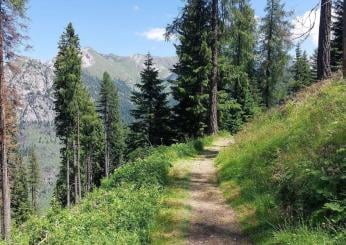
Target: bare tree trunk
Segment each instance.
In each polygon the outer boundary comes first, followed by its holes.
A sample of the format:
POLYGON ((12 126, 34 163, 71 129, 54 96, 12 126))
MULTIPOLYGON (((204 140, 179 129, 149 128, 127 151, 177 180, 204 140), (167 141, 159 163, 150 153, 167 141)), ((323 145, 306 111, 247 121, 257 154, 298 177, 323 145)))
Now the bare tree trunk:
POLYGON ((93 179, 92 172, 93 171, 92 166, 91 154, 92 150, 90 148, 89 151, 87 159, 87 192, 90 192, 92 188, 92 183, 93 179))
POLYGON ((318 65, 317 70, 318 79, 321 80, 331 77, 330 55, 331 47, 331 14, 332 0, 321 0, 321 12, 320 21, 319 34, 318 57, 318 65))
POLYGON ((219 28, 218 24, 219 20, 218 15, 218 0, 213 0, 212 3, 212 26, 213 32, 212 55, 212 71, 210 85, 210 92, 209 96, 210 104, 209 127, 209 130, 211 134, 216 134, 218 131, 217 105, 218 101, 217 102, 218 85, 218 50, 219 28))
POLYGON ((82 197, 81 184, 81 176, 80 159, 80 114, 78 109, 77 120, 77 169, 78 187, 78 195, 80 199, 82 197))
MULTIPOLYGON (((67 207, 70 207, 71 203, 70 198, 70 165, 68 153, 66 152, 67 157, 66 158, 66 180, 67 202, 67 207)), ((66 143, 67 147, 66 148, 68 152, 68 146, 66 143)))
POLYGON ((79 202, 78 187, 78 182, 77 165, 77 157, 76 148, 77 148, 76 146, 75 139, 73 139, 73 159, 74 175, 74 187, 75 199, 75 203, 77 203, 79 202))
POLYGON ((10 236, 11 224, 11 218, 10 195, 10 191, 8 175, 8 168, 6 156, 6 132, 5 123, 6 119, 5 108, 5 88, 4 65, 4 48, 3 25, 2 5, 2 1, 0 1, 0 62, 0 121, 0 158, 2 183, 2 216, 1 222, 2 234, 3 238, 7 240, 10 236))
POLYGON ((343 74, 345 80, 346 78, 346 0, 344 0, 343 7, 343 74))

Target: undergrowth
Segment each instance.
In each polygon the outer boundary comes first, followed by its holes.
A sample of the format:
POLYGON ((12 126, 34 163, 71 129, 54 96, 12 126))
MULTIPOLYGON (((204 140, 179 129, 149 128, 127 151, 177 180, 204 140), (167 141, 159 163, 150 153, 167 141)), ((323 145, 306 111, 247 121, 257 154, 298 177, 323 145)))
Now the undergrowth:
POLYGON ((236 143, 218 157, 219 180, 226 197, 237 212, 245 232, 251 236, 255 243, 264 244, 346 244, 345 226, 346 220, 346 87, 344 82, 329 81, 315 85, 298 95, 296 99, 279 108, 263 113, 245 127, 235 138, 236 143))
POLYGON ((19 227, 14 228, 9 244, 148 244, 151 240, 151 231, 161 205, 160 201, 165 193, 165 189, 169 181, 168 174, 173 162, 179 159, 187 158, 195 155, 202 151, 205 144, 210 144, 212 138, 208 137, 202 140, 197 140, 182 144, 176 144, 169 147, 159 147, 151 151, 150 155, 143 159, 138 159, 119 168, 107 179, 102 182, 101 188, 95 190, 83 199, 81 203, 69 209, 57 207, 53 207, 45 217, 33 217, 27 222, 19 227))

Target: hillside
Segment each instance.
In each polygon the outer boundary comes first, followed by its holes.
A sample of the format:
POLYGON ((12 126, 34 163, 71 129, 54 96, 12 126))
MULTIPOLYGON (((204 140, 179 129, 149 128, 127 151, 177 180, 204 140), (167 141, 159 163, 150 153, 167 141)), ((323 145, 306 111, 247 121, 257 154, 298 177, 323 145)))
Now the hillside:
MULTIPOLYGON (((21 150, 25 160, 27 154, 32 146, 35 146, 41 170, 41 177, 42 181, 40 195, 40 209, 46 209, 50 200, 60 166, 59 141, 56 137, 53 125, 54 117, 53 91, 54 67, 53 68, 54 59, 44 62, 38 60, 22 57, 15 60, 12 64, 15 70, 7 69, 6 77, 9 82, 10 86, 15 87, 20 100, 20 104, 18 108, 18 115, 20 127, 20 138, 21 150)), ((111 54, 107 55, 101 54, 91 48, 87 48, 82 50, 82 79, 88 89, 94 100, 97 100, 100 81, 104 71, 109 72, 114 80, 119 93, 120 101, 120 108, 122 117, 125 122, 131 121, 129 113, 133 106, 130 100, 131 92, 134 86, 140 79, 140 73, 143 67, 145 56, 139 54, 127 57, 118 56, 111 54)), ((154 61, 160 72, 160 78, 166 79, 173 75, 170 71, 176 61, 176 57, 154 57, 154 61)))
POLYGON ((265 113, 260 114, 239 133, 235 137, 235 144, 219 155, 217 160, 219 180, 224 193, 229 203, 236 210, 244 231, 251 237, 256 244, 346 244, 346 238, 345 224, 346 218, 346 173, 346 86, 344 81, 327 81, 322 83, 318 83, 298 94, 296 98, 285 105, 265 113))
POLYGON ((168 173, 173 163, 177 161, 194 156, 202 151, 204 145, 210 144, 211 138, 201 140, 192 141, 185 144, 176 144, 169 147, 159 147, 151 151, 150 155, 146 158, 137 160, 121 167, 108 178, 103 181, 101 188, 95 190, 84 198, 82 202, 69 209, 63 209, 53 205, 46 217, 33 217, 26 223, 15 229, 10 244, 94 244, 96 240, 98 244, 146 244, 151 241, 151 232, 160 208, 160 201, 170 180, 168 173))

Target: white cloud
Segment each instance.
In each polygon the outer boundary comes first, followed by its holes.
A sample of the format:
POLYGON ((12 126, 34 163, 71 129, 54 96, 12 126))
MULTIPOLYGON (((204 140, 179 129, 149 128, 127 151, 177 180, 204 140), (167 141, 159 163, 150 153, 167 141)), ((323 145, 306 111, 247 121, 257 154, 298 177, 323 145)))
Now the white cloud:
POLYGON ((134 5, 133 7, 133 11, 136 12, 137 12, 141 9, 140 8, 138 5, 134 5))
POLYGON ((165 41, 165 32, 166 32, 165 28, 153 28, 149 30, 139 34, 149 40, 158 41, 165 41))
POLYGON ((308 11, 306 12, 301 16, 296 17, 292 22, 294 28, 292 32, 293 39, 296 41, 300 41, 305 39, 306 38, 312 42, 315 47, 317 47, 318 43, 319 28, 320 18, 320 10, 315 10, 317 11, 308 11))

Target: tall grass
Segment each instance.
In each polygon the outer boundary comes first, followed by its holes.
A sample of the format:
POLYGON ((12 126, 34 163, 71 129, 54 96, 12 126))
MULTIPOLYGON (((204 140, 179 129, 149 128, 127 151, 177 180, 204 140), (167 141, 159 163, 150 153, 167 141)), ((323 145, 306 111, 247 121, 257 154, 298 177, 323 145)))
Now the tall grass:
POLYGON ((289 244, 325 244, 321 241, 337 242, 345 241, 342 225, 346 222, 346 106, 346 87, 344 82, 329 81, 315 85, 298 95, 296 99, 277 109, 261 114, 244 128, 235 138, 236 143, 220 155, 217 160, 221 185, 228 200, 237 210, 244 229, 258 243, 289 244), (313 243, 318 240, 322 243, 313 243))
POLYGON ((83 199, 81 203, 69 209, 53 207, 45 217, 33 217, 23 225, 14 229, 9 244, 146 244, 150 242, 150 232, 160 208, 161 200, 168 182, 168 173, 173 162, 198 154, 203 148, 204 144, 210 143, 211 138, 192 141, 185 144, 176 144, 169 147, 158 147, 147 157, 125 165, 118 169, 107 179, 102 182, 101 188, 95 190, 83 199))

